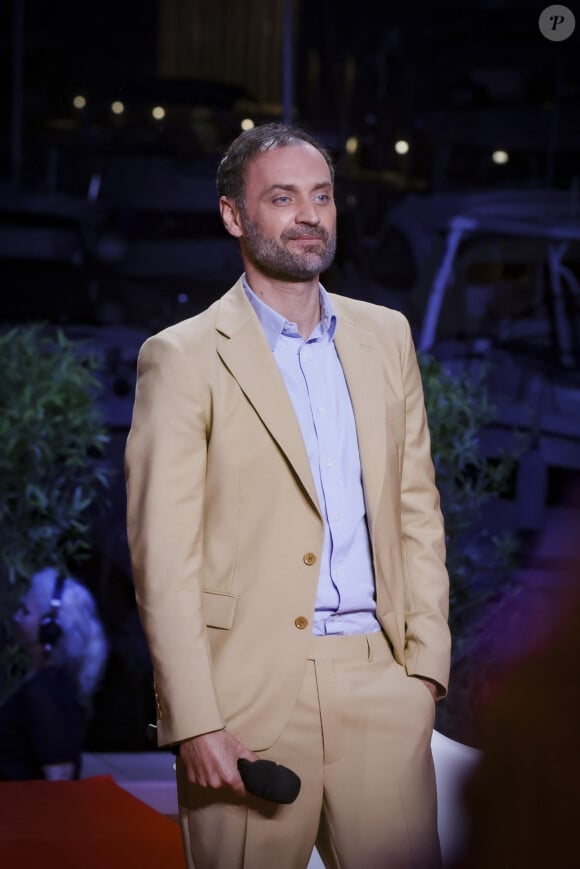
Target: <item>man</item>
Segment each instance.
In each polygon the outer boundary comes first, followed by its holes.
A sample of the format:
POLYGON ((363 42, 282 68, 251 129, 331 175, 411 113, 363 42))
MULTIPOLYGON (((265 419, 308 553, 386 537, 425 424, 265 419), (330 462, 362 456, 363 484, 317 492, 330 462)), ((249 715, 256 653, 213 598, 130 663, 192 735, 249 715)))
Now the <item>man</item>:
POLYGON ((444 564, 444 531, 434 479, 420 377, 408 324, 399 312, 328 294, 318 282, 334 256, 336 219, 332 164, 326 151, 304 131, 269 123, 241 134, 228 149, 217 172, 221 214, 226 230, 239 241, 245 272, 235 286, 207 310, 150 338, 141 349, 133 421, 127 444, 128 530, 138 605, 154 665, 160 744, 178 744, 178 794, 188 867, 267 869, 306 866, 315 843, 327 867, 428 867, 438 862, 434 773, 430 750, 435 698, 445 693, 449 667, 448 580, 444 564), (238 771, 237 759, 268 758, 295 770, 303 783, 294 803, 278 806, 247 794, 238 771))

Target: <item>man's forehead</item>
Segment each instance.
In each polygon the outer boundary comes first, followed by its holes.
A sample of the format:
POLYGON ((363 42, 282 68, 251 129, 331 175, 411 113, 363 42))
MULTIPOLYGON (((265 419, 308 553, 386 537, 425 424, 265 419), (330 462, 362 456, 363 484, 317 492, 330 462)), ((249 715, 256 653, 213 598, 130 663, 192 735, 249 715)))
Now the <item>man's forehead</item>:
POLYGON ((314 147, 308 143, 296 143, 298 144, 287 145, 256 154, 248 164, 246 171, 246 180, 256 179, 267 180, 272 183, 279 179, 284 184, 295 182, 307 173, 314 176, 318 176, 318 182, 331 182, 330 170, 324 156, 314 147))

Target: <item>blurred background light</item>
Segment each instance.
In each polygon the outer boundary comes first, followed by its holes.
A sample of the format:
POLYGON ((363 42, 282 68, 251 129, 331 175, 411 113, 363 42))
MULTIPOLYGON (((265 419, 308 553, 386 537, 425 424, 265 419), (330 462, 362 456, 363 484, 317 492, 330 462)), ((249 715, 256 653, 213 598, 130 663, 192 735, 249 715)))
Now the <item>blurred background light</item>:
POLYGON ((410 149, 409 143, 405 140, 398 140, 394 146, 396 153, 403 155, 408 153, 410 149))
POLYGON ((492 155, 492 159, 495 164, 499 165, 503 165, 509 162, 509 154, 504 150, 495 150, 492 155))
POLYGON ((80 95, 76 95, 73 99, 73 106, 77 109, 82 109, 86 107, 86 100, 84 96, 80 95))
POLYGON ((119 115, 123 113, 125 109, 123 102, 116 100, 111 105, 111 110, 114 114, 119 115))
POLYGON ((240 127, 241 125, 241 129, 245 131, 254 128, 255 124, 253 120, 250 118, 244 118, 241 122, 240 127))
POLYGON ((152 115, 155 120, 163 120, 166 114, 165 109, 161 106, 155 106, 152 110, 152 115))
POLYGON ((349 155, 353 155, 357 152, 359 143, 357 136, 352 136, 347 139, 345 146, 345 150, 349 155))

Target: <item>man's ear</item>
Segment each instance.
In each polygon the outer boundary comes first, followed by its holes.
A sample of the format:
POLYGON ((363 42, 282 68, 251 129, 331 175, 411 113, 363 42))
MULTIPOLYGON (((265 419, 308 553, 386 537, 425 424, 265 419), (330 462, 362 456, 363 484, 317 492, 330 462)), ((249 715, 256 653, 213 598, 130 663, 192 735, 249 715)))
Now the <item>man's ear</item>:
POLYGON ((240 238, 243 234, 239 209, 234 200, 221 195, 219 202, 220 211, 223 223, 229 234, 236 238, 240 238))

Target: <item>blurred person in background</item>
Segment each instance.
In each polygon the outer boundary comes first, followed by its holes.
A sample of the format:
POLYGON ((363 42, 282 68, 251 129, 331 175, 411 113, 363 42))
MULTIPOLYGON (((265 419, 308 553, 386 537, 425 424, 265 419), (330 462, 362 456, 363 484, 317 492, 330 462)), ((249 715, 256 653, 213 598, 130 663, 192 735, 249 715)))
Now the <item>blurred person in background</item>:
POLYGON ((29 665, 26 674, 0 705, 0 780, 71 780, 79 777, 85 730, 90 714, 92 696, 99 684, 107 658, 108 645, 93 596, 87 588, 71 577, 63 577, 54 568, 46 568, 35 574, 14 616, 15 630, 20 643, 28 655, 29 665))

